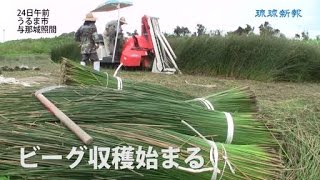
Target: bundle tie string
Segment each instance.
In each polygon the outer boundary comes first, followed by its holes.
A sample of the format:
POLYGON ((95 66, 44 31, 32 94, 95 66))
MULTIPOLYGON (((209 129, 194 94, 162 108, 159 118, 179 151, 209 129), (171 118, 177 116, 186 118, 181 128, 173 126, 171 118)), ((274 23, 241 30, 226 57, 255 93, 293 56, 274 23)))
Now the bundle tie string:
POLYGON ((117 76, 117 74, 120 69, 123 65, 123 63, 121 63, 116 70, 113 76, 114 77, 116 78, 118 83, 117 86, 118 90, 122 90, 123 88, 123 83, 121 78, 117 76))
POLYGON ((224 151, 224 155, 223 158, 225 161, 223 169, 221 173, 221 175, 219 179, 219 180, 223 179, 222 178, 227 164, 232 174, 235 174, 235 171, 231 165, 231 164, 228 158, 226 150, 223 144, 221 144, 222 147, 224 151))
POLYGON ((208 110, 210 110, 214 111, 214 107, 211 102, 204 98, 195 98, 195 99, 184 101, 186 102, 199 101, 204 105, 205 105, 208 110))
MULTIPOLYGON (((228 128, 226 142, 224 143, 231 144, 233 139, 234 133, 234 122, 231 114, 227 112, 224 112, 225 116, 226 116, 227 124, 228 128)), ((206 106, 207 109, 210 110, 214 111, 214 108, 210 101, 206 100, 208 99, 202 98, 198 98, 191 100, 185 102, 199 101, 206 106)))
POLYGON ((107 83, 106 87, 108 87, 109 77, 108 73, 106 71, 105 73, 107 76, 107 83))
POLYGON ((118 83, 118 90, 122 90, 123 86, 122 85, 122 79, 119 77, 114 77, 117 79, 118 83))
MULTIPOLYGON (((213 166, 213 168, 204 168, 196 170, 182 167, 179 166, 178 169, 194 173, 197 173, 209 171, 213 171, 213 173, 211 179, 212 180, 216 180, 217 178, 217 174, 221 172, 220 171, 218 168, 218 149, 216 143, 212 140, 208 140, 200 133, 188 123, 182 120, 181 122, 187 126, 193 131, 197 134, 210 145, 211 149, 210 150, 210 160, 213 166)), ((226 150, 223 144, 221 144, 222 147, 224 151, 224 155, 223 158, 225 162, 221 175, 219 179, 220 180, 223 176, 226 167, 228 164, 229 170, 230 168, 231 173, 235 174, 235 171, 232 166, 228 158, 226 150)))
POLYGON ((206 141, 211 148, 210 149, 210 160, 213 166, 213 173, 211 179, 212 180, 216 180, 219 169, 218 168, 218 149, 216 143, 214 141, 210 141, 208 140, 194 128, 191 125, 186 122, 182 120, 181 122, 187 126, 198 135, 204 140, 206 141))
POLYGON ((227 123, 228 128, 226 142, 224 143, 228 144, 231 144, 233 139, 234 133, 234 122, 231 114, 227 112, 224 112, 224 113, 226 117, 227 123))

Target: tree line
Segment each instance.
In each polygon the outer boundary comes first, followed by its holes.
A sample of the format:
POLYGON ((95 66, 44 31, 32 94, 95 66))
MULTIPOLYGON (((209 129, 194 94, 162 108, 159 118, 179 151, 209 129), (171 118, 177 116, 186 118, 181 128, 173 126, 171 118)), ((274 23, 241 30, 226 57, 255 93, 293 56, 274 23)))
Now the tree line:
MULTIPOLYGON (((201 24, 197 24, 196 26, 196 30, 195 32, 191 32, 187 27, 181 26, 176 26, 174 29, 172 34, 165 33, 167 34, 164 35, 170 36, 174 36, 178 37, 185 36, 204 36, 202 35, 211 36, 223 36, 223 31, 218 29, 216 30, 209 30, 209 32, 205 26, 201 24)), ((273 28, 269 22, 267 21, 266 21, 258 27, 259 29, 259 35, 262 36, 275 37, 286 38, 285 34, 281 33, 280 29, 273 28)), ((257 35, 254 33, 255 27, 252 26, 248 24, 247 23, 245 27, 243 27, 239 26, 236 30, 227 32, 226 35, 242 35, 246 36, 253 35, 257 35)), ((310 40, 309 33, 305 31, 300 33, 295 34, 295 39, 310 40)), ((315 38, 320 41, 320 35, 319 35, 315 38)))
MULTIPOLYGON (((196 24, 196 30, 195 32, 191 32, 188 27, 181 26, 177 26, 174 28, 173 33, 164 33, 166 37, 175 36, 173 37, 194 36, 223 36, 223 31, 218 29, 216 30, 207 30, 207 29, 204 25, 200 24, 196 24)), ((278 29, 272 27, 270 23, 266 21, 258 27, 259 29, 259 35, 262 36, 270 36, 275 37, 286 38, 284 34, 278 29)), ((255 28, 248 24, 247 23, 245 27, 243 27, 239 26, 236 30, 227 32, 226 35, 242 35, 247 36, 252 35, 256 35, 254 32, 255 28)), ((306 31, 303 32, 295 34, 295 39, 310 40, 309 33, 306 31)), ((64 33, 59 37, 73 37, 75 32, 71 32, 69 33, 64 33)), ((138 31, 134 30, 131 34, 131 32, 127 32, 128 37, 129 36, 138 35, 138 31)), ((317 37, 316 35, 316 40, 320 40, 320 35, 318 35, 317 37)))

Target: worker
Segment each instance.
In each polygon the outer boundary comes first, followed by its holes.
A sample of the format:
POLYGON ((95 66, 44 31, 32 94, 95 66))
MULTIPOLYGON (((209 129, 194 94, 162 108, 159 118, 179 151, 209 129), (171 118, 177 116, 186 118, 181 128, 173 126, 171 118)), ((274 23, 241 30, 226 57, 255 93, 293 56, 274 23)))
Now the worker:
MULTIPOLYGON (((105 30, 103 34, 104 38, 104 42, 106 49, 106 51, 108 55, 112 55, 114 50, 115 43, 117 31, 118 24, 118 20, 115 20, 108 22, 105 27, 105 30)), ((119 20, 118 37, 118 44, 121 44, 123 40, 123 31, 121 26, 127 23, 124 17, 121 17, 119 20)), ((118 45, 117 47, 119 47, 118 45)))
POLYGON ((100 70, 100 63, 96 50, 98 47, 97 43, 99 39, 96 26, 95 24, 96 20, 92 13, 88 13, 85 18, 84 20, 84 24, 79 28, 75 34, 75 41, 80 42, 82 59, 81 60, 80 64, 84 66, 89 64, 91 59, 92 62, 93 60, 93 68, 98 71, 100 70))

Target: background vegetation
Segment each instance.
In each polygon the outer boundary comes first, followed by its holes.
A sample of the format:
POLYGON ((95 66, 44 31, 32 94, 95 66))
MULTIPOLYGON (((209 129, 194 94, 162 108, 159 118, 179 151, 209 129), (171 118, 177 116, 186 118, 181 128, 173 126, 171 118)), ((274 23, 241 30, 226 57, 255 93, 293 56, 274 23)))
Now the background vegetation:
POLYGON ((249 79, 269 81, 320 81, 320 48, 312 44, 307 44, 303 42, 281 38, 257 36, 240 36, 230 35, 225 37, 218 36, 208 37, 203 36, 199 37, 182 37, 169 39, 178 57, 177 63, 184 73, 191 74, 195 74, 211 76, 231 77, 241 79, 249 79))
POLYGON ((35 39, 28 39, 18 40, 8 41, 4 43, 0 43, 0 56, 4 57, 7 56, 13 56, 28 55, 45 54, 49 54, 53 48, 57 47, 61 47, 67 43, 72 42, 74 41, 71 33, 68 34, 64 34, 58 37, 52 38, 44 38, 33 40, 35 39))

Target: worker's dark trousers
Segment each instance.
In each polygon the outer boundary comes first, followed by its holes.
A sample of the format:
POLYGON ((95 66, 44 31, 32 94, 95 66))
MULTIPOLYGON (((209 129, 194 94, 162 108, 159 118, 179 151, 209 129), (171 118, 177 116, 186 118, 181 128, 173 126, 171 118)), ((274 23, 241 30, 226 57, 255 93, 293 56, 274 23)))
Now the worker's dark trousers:
POLYGON ((82 54, 82 59, 80 60, 86 63, 86 65, 88 65, 90 64, 90 59, 93 63, 93 61, 99 61, 99 59, 97 53, 95 52, 96 53, 82 54))

